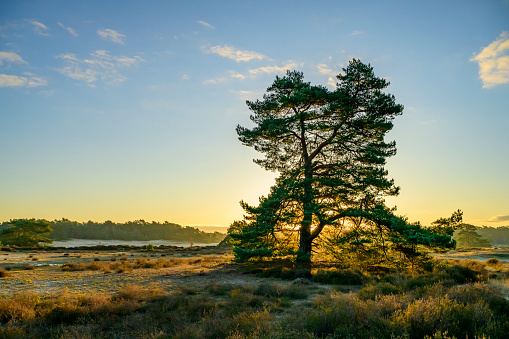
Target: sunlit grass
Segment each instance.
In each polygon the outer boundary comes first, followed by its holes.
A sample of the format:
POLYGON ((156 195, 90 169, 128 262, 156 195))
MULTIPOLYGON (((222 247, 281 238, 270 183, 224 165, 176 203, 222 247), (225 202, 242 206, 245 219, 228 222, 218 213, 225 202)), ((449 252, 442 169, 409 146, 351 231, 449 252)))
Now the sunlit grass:
POLYGON ((45 266, 45 254, 37 253, 39 260, 32 270, 24 270, 24 262, 8 263, 12 270, 3 269, 8 275, 0 281, 3 293, 0 297, 0 337, 15 338, 296 338, 463 338, 504 338, 509 329, 509 276, 507 265, 502 262, 481 262, 473 260, 443 260, 431 272, 414 271, 379 273, 340 269, 318 263, 307 268, 287 262, 248 266, 241 270, 239 265, 231 262, 231 255, 212 254, 185 256, 168 253, 150 253, 133 251, 116 253, 98 252, 73 253, 64 257, 61 252, 56 259, 66 261, 60 266, 45 266))

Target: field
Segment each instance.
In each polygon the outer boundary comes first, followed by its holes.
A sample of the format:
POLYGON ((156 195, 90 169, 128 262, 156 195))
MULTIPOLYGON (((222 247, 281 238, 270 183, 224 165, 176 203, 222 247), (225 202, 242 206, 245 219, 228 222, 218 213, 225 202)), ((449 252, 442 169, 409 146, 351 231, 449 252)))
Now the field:
POLYGON ((452 252, 438 257, 440 262, 432 272, 413 272, 376 274, 354 270, 339 270, 327 264, 316 263, 310 268, 297 267, 290 263, 276 262, 260 265, 242 265, 232 262, 231 249, 216 247, 195 247, 181 248, 168 246, 154 249, 127 247, 105 247, 70 249, 0 251, 0 338, 423 338, 427 336, 431 338, 505 338, 509 330, 509 264, 507 260, 508 249, 452 252))

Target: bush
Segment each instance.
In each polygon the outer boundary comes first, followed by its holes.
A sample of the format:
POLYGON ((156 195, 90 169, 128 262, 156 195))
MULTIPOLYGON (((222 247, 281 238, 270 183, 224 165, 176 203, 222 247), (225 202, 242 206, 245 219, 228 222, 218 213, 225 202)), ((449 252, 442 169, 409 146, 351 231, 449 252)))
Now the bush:
POLYGON ((270 299, 271 298, 305 299, 308 295, 306 290, 302 287, 295 285, 284 285, 276 283, 261 283, 254 289, 254 294, 259 296, 263 296, 270 299))
POLYGON ((500 265, 501 262, 497 259, 495 258, 491 258, 486 261, 486 263, 487 265, 496 266, 500 265))
POLYGON ((295 311, 289 316, 283 320, 283 326, 285 329, 311 333, 319 337, 348 338, 368 338, 372 336, 376 333, 376 337, 388 337, 387 330, 389 324, 388 320, 379 313, 380 309, 374 306, 374 302, 365 302, 361 301, 353 294, 331 294, 333 295, 319 297, 315 300, 313 309, 309 310, 299 310, 295 311))
POLYGON ((9 271, 3 268, 0 268, 0 278, 4 278, 9 276, 11 274, 8 272, 9 271))
POLYGON ((447 297, 432 297, 425 299, 419 299, 410 304, 406 310, 400 312, 395 317, 396 323, 403 328, 404 328, 411 338, 421 338, 434 335, 437 331, 446 332, 453 336, 460 337, 481 337, 485 334, 495 334, 496 330, 493 313, 484 302, 480 302, 473 304, 461 304, 447 297))
POLYGON ((360 299, 363 300, 369 299, 374 300, 378 297, 386 295, 391 295, 398 294, 403 292, 401 288, 387 282, 378 282, 380 283, 371 284, 364 286, 357 294, 360 299))

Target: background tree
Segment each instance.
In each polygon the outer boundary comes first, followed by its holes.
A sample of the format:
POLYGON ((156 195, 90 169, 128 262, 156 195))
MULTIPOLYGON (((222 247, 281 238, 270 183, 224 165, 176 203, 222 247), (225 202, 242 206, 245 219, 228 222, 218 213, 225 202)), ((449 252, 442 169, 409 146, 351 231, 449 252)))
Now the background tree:
POLYGON ((476 232, 477 228, 473 225, 469 224, 462 224, 459 228, 457 232, 454 237, 457 243, 457 247, 493 247, 489 240, 484 238, 476 232))
MULTIPOLYGON (((384 205, 384 197, 398 194, 399 189, 387 175, 385 168, 386 159, 396 153, 395 143, 384 141, 385 134, 393 128, 393 118, 402 113, 403 106, 396 103, 394 96, 381 91, 389 85, 386 80, 376 77, 371 66, 353 59, 338 77, 337 89, 331 91, 321 86, 313 86, 303 80, 303 74, 297 71, 287 72, 286 76, 276 78, 261 101, 247 101, 255 127, 250 129, 238 125, 237 130, 240 142, 264 154, 265 158, 254 161, 267 170, 278 172, 278 177, 268 196, 260 198, 260 204, 256 207, 240 202, 246 213, 243 221, 234 222, 229 232, 235 245, 234 252, 238 260, 275 255, 297 254, 297 259, 309 261, 314 243, 324 229, 339 230, 342 235, 341 240, 353 246, 369 244, 366 248, 384 251, 388 228, 422 228, 418 225, 409 226, 406 221, 393 215, 384 205), (373 246, 373 239, 379 236, 382 246, 373 246)), ((400 229, 399 233, 405 240, 409 236, 400 229)))
POLYGON ((48 244, 52 243, 53 240, 44 236, 52 232, 50 225, 46 220, 26 219, 15 219, 6 223, 8 227, 3 229, 0 235, 0 242, 4 245, 8 245, 32 247, 40 246, 40 243, 48 244))

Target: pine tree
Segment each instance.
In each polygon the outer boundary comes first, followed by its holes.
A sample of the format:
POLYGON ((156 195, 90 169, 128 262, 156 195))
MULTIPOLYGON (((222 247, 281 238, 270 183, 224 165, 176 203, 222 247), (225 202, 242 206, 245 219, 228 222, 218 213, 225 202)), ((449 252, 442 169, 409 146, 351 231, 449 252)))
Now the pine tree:
POLYGON ((466 224, 462 224, 458 230, 456 236, 455 234, 455 239, 457 243, 457 247, 464 247, 462 248, 469 247, 493 247, 489 240, 482 237, 477 233, 476 229, 477 229, 474 225, 466 224))
MULTIPOLYGON (((299 260, 309 261, 314 244, 324 229, 340 230, 342 241, 352 246, 362 246, 373 250, 376 246, 367 246, 380 234, 383 243, 391 235, 386 231, 392 227, 406 241, 410 241, 405 232, 409 228, 422 230, 419 225, 408 225, 404 219, 396 217, 384 204, 384 196, 398 195, 399 189, 388 176, 384 167, 387 158, 396 154, 395 142, 385 142, 384 136, 393 128, 393 119, 402 113, 403 106, 395 102, 395 97, 381 91, 390 84, 386 80, 376 77, 371 66, 353 59, 338 77, 337 89, 331 91, 322 86, 313 86, 304 80, 302 72, 288 71, 285 77, 277 77, 261 100, 247 102, 255 128, 237 126, 240 142, 264 154, 266 158, 254 160, 262 167, 279 174, 268 196, 260 198, 260 204, 256 207, 240 202, 246 213, 244 220, 234 222, 229 232, 235 245, 234 252, 238 260, 246 260, 253 257, 281 256, 295 253, 299 260)), ((403 251, 407 245, 401 240, 396 240, 403 251)))
POLYGON ((6 224, 11 227, 4 228, 0 236, 0 242, 4 245, 24 246, 31 247, 37 247, 41 243, 49 244, 54 241, 44 236, 49 234, 53 231, 50 227, 50 223, 45 220, 27 219, 15 219, 10 221, 6 224))

